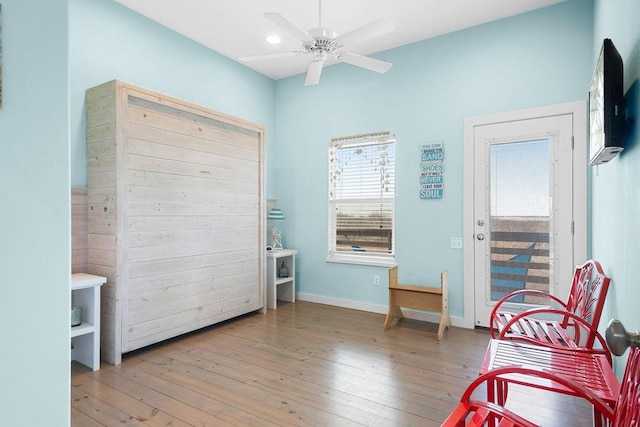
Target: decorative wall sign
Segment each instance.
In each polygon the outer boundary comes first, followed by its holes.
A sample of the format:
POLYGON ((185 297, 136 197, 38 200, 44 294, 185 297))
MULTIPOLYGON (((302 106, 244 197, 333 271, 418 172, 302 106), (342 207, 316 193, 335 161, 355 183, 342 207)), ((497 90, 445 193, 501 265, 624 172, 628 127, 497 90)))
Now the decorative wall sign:
POLYGON ((443 195, 444 185, 443 177, 444 163, 443 143, 439 142, 421 145, 421 155, 420 196, 421 199, 441 199, 443 195))

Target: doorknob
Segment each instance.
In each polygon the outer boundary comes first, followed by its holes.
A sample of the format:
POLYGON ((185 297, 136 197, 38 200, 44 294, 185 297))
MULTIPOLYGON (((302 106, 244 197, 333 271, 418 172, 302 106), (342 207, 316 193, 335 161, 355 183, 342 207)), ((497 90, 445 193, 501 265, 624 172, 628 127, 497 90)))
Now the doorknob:
POLYGON ((478 233, 477 236, 476 236, 479 241, 485 240, 484 239, 485 237, 483 233, 478 233))

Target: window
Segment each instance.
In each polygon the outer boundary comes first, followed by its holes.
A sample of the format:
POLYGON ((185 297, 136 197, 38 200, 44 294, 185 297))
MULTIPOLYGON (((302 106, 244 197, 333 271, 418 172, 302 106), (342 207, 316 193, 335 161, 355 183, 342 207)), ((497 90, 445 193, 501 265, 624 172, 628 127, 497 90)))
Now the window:
POLYGON ((394 238, 395 164, 395 137, 388 132, 333 139, 329 149, 329 220, 328 261, 383 265, 393 264, 395 251, 394 238))

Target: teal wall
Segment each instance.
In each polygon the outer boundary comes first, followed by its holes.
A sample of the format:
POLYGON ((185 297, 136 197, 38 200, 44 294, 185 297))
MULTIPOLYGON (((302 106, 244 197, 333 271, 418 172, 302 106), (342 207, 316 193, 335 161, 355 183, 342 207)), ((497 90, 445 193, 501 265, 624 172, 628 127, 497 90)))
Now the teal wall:
POLYGON ((396 232, 397 258, 401 282, 438 283, 440 270, 449 269, 451 315, 463 317, 463 251, 450 248, 450 238, 463 236, 463 121, 468 117, 585 99, 592 72, 592 1, 573 1, 383 52, 374 56, 394 63, 393 68, 383 76, 343 64, 326 67, 319 86, 303 87, 303 74, 278 81, 276 88, 276 143, 274 156, 269 160, 269 177, 276 191, 272 196, 278 200, 287 218, 282 224, 285 246, 298 249, 298 291, 313 299, 324 298, 357 303, 384 310, 387 306, 386 268, 327 263, 327 147, 332 137, 389 130, 397 135, 396 232), (443 200, 420 200, 418 191, 420 144, 442 140, 445 152, 445 194, 443 200), (373 274, 379 274, 383 280, 380 286, 373 287, 373 274))
POLYGON ((126 8, 111 0, 70 0, 70 4, 71 130, 71 186, 86 186, 85 115, 84 95, 86 89, 111 80, 117 79, 264 125, 267 129, 267 146, 269 151, 269 133, 274 127, 275 108, 274 81, 251 70, 126 8))
POLYGON ((39 3, 37 7, 25 0, 2 0, 3 105, 0 111, 0 194, 2 206, 0 210, 0 394, 0 426, 69 426, 70 354, 69 336, 70 302, 70 241, 68 47, 67 0, 53 0, 39 3))
MULTIPOLYGON (((603 329, 610 318, 619 318, 628 330, 640 330, 640 280, 636 275, 640 249, 638 242, 640 235, 640 114, 639 82, 640 78, 640 3, 636 0, 620 0, 614 1, 601 0, 595 2, 594 15, 594 37, 592 51, 592 69, 595 63, 604 38, 611 38, 624 61, 625 97, 630 116, 636 121, 625 142, 625 150, 616 158, 606 164, 593 168, 591 176, 592 208, 591 248, 593 257, 601 261, 605 271, 613 278, 601 327, 603 329)), ((626 358, 616 359, 617 374, 621 376, 626 358)))

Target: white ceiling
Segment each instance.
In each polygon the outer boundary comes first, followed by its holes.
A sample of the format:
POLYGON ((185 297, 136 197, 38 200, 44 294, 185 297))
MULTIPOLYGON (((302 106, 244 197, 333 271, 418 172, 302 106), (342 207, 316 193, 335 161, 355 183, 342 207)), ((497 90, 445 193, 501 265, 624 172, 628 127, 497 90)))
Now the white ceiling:
MULTIPOLYGON (((305 31, 319 27, 319 0, 115 0, 121 4, 236 61, 239 57, 300 50, 300 42, 263 16, 266 12, 277 12, 305 31), (280 45, 270 45, 263 39, 269 34, 278 34, 283 38, 280 45)), ((322 0, 322 26, 335 32, 339 35, 380 18, 388 19, 394 26, 394 31, 378 37, 348 46, 348 51, 365 55, 379 52, 403 45, 558 3, 565 0, 322 0)), ((278 79, 305 72, 311 59, 307 55, 242 63, 256 71, 274 79, 278 79)))

